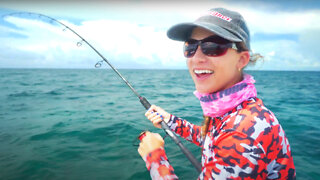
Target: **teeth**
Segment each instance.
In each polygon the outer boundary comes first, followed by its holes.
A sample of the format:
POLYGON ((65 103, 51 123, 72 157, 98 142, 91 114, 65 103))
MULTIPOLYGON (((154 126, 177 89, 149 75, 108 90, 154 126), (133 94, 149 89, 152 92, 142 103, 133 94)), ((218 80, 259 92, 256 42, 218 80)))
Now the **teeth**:
POLYGON ((213 71, 209 70, 194 70, 194 73, 199 74, 209 73, 213 73, 213 71))

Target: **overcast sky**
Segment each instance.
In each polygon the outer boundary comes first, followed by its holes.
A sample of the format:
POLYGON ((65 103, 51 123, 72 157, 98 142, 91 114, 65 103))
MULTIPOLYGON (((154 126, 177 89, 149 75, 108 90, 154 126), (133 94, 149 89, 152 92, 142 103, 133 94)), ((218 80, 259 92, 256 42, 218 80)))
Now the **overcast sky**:
MULTIPOLYGON (((142 0, 121 2, 113 1, 85 1, 71 0, 67 1, 57 0, 50 3, 43 1, 30 1, 0 0, 0 16, 10 13, 25 11, 44 14, 54 18, 68 25, 87 40, 117 68, 162 69, 186 69, 185 59, 182 52, 182 43, 173 41, 167 38, 166 33, 167 29, 176 23, 193 21, 200 15, 213 7, 223 7, 240 12, 246 20, 251 34, 251 47, 254 52, 258 52, 265 56, 265 60, 249 68, 256 70, 320 70, 320 1, 315 1, 218 1, 172 1, 146 1, 142 0)), ((16 15, 14 16, 5 16, 0 19, 0 68, 93 68, 95 63, 101 59, 87 45, 77 46, 79 39, 69 31, 63 31, 63 27, 51 24, 48 20, 41 19, 24 15, 16 15)))

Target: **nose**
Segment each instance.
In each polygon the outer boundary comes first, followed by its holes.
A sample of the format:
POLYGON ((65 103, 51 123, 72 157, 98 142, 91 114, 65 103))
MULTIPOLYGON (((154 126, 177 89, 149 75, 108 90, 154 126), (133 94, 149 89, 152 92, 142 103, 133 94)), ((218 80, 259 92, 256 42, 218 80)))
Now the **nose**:
POLYGON ((199 45, 194 55, 191 59, 192 59, 192 61, 199 63, 203 63, 207 61, 207 56, 204 54, 203 53, 200 45, 199 45))

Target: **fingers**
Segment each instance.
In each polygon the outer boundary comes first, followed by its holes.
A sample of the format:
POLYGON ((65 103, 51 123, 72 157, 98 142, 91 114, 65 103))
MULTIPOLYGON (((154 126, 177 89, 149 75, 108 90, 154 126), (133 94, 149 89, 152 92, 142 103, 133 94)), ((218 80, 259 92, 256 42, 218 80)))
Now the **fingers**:
POLYGON ((163 121, 168 122, 170 118, 170 114, 165 111, 161 108, 157 106, 153 105, 152 105, 145 114, 146 117, 153 123, 155 127, 160 128, 161 128, 160 122, 161 123, 163 121))
POLYGON ((138 150, 138 152, 143 159, 144 161, 147 153, 146 151, 145 153, 145 148, 142 143, 143 142, 140 142, 138 150))
POLYGON ((148 136, 152 133, 150 131, 145 131, 146 136, 148 136))
POLYGON ((160 128, 161 128, 161 125, 160 124, 164 119, 163 115, 158 112, 159 109, 160 111, 160 108, 154 105, 153 104, 145 114, 146 117, 152 122, 155 127, 160 128))
POLYGON ((157 109, 158 107, 154 105, 151 105, 151 106, 145 114, 145 116, 149 117, 147 116, 153 113, 153 112, 157 112, 157 109))
POLYGON ((142 146, 141 143, 139 145, 138 152, 142 157, 142 149, 141 151, 142 146))
POLYGON ((165 144, 164 143, 164 140, 160 134, 158 133, 152 133, 148 131, 145 131, 145 135, 143 139, 141 140, 140 144, 141 146, 141 143, 151 142, 153 143, 155 141, 161 143, 165 144))
POLYGON ((146 135, 141 141, 139 145, 138 151, 142 158, 143 158, 148 154, 156 149, 165 147, 164 146, 164 141, 160 134, 156 133, 151 133, 147 131, 146 134, 146 135))
POLYGON ((164 145, 164 140, 160 134, 156 133, 155 136, 159 141, 161 145, 162 144, 163 147, 164 145))

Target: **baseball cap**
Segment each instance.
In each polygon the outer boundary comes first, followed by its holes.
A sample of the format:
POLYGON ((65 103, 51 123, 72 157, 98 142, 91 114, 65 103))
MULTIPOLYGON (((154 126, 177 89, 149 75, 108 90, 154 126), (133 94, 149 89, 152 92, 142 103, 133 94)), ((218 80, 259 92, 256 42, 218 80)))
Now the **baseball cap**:
POLYGON ((237 12, 228 10, 224 8, 213 8, 193 22, 189 23, 182 23, 172 26, 167 32, 167 36, 171 39, 181 41, 186 41, 190 37, 192 32, 195 27, 200 27, 210 31, 219 36, 230 41, 235 42, 243 42, 250 51, 250 35, 249 30, 243 17, 237 12))

